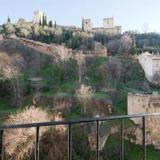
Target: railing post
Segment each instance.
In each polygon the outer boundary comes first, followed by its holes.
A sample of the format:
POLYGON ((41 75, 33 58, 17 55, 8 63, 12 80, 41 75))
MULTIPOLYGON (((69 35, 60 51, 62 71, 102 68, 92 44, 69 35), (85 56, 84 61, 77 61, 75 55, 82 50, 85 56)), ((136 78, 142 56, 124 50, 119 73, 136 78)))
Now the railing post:
POLYGON ((97 158, 95 159, 99 160, 99 121, 97 119, 96 124, 96 156, 97 158))
POLYGON ((39 127, 36 127, 36 138, 35 151, 35 160, 39 160, 39 127))
POLYGON ((144 115, 142 118, 142 137, 143 151, 143 160, 146 160, 146 123, 145 122, 146 118, 144 115))
POLYGON ((120 154, 120 160, 124 160, 124 119, 122 119, 121 122, 121 141, 120 154))
POLYGON ((68 128, 68 160, 71 160, 71 123, 69 123, 68 128))
POLYGON ((3 160, 4 159, 3 150, 3 132, 5 131, 1 130, 0 131, 0 159, 3 160))

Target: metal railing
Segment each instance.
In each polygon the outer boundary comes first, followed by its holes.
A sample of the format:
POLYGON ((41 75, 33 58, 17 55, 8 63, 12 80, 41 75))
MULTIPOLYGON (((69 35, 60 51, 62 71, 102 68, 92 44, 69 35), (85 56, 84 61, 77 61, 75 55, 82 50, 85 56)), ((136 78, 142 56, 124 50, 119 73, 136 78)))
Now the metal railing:
POLYGON ((153 116, 160 116, 160 113, 148 113, 144 114, 136 114, 128 115, 116 116, 112 116, 100 118, 85 119, 81 120, 71 121, 60 121, 48 122, 36 123, 22 124, 10 125, 6 125, 0 126, 0 160, 4 160, 4 156, 3 139, 4 132, 6 129, 10 129, 29 128, 34 127, 35 129, 36 138, 35 139, 35 160, 39 160, 39 135, 40 127, 52 126, 63 125, 67 125, 68 127, 68 160, 70 160, 72 159, 71 154, 72 150, 71 149, 71 126, 75 125, 76 124, 84 124, 94 122, 96 123, 96 160, 99 160, 99 122, 113 120, 120 120, 121 124, 120 131, 120 144, 121 142, 120 149, 120 160, 124 160, 124 121, 125 119, 136 118, 142 118, 142 136, 143 154, 143 160, 146 160, 146 117, 153 116))

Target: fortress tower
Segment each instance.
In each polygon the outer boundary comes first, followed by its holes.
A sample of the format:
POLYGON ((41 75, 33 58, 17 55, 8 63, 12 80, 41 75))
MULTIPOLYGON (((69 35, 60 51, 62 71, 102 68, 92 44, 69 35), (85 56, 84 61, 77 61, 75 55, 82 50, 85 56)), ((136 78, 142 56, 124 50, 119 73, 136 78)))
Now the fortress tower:
POLYGON ((92 27, 92 24, 91 19, 82 19, 82 30, 88 32, 88 31, 94 33, 99 33, 113 35, 121 34, 121 26, 115 26, 114 23, 114 19, 113 17, 111 18, 104 18, 103 21, 103 27, 92 27))
POLYGON ((111 18, 104 18, 103 21, 103 28, 114 28, 114 21, 113 17, 111 18))
POLYGON ((85 31, 91 31, 92 29, 92 24, 91 19, 82 19, 82 29, 85 31))
POLYGON ((34 12, 33 15, 33 22, 39 24, 41 22, 42 22, 44 14, 45 13, 39 10, 38 10, 34 12))

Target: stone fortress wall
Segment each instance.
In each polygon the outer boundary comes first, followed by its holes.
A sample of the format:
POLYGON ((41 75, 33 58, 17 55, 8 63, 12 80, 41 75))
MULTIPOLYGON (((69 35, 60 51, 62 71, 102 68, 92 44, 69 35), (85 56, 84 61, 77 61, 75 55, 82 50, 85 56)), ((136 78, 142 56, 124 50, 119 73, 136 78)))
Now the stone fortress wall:
MULTIPOLYGON (((137 94, 132 93, 128 93, 128 114, 148 113, 160 113, 160 94, 156 93, 150 94, 143 94, 135 93, 137 94)), ((149 145, 153 145, 156 149, 160 149, 160 116, 148 116, 150 117, 146 117, 146 144, 149 145)), ((139 127, 136 128, 132 134, 134 134, 136 138, 134 140, 136 144, 142 144, 142 118, 132 118, 132 119, 139 127)))
MULTIPOLYGON (((159 94, 155 92, 156 93, 151 94, 147 94, 133 93, 128 93, 127 106, 127 110, 128 114, 134 114, 143 113, 147 113, 160 112, 160 94, 159 94)), ((137 122, 134 118, 134 122, 137 123, 138 121, 137 122)))
MULTIPOLYGON (((97 32, 104 34, 113 34, 111 35, 121 34, 121 26, 115 26, 114 23, 114 18, 112 17, 110 18, 104 18, 103 21, 103 26, 101 27, 95 27, 97 28, 93 27, 93 25, 91 19, 82 19, 82 29, 83 31, 96 33, 97 32)), ((43 11, 39 10, 38 10, 34 12, 33 15, 33 22, 39 24, 41 21, 42 23, 43 16, 47 16, 46 15, 43 11)), ((77 28, 75 27, 66 27, 70 29, 71 28, 77 28)))
POLYGON ((103 27, 99 27, 95 28, 91 26, 93 26, 92 23, 91 19, 82 19, 82 27, 84 31, 89 32, 94 32, 94 33, 96 32, 108 34, 112 34, 116 35, 117 34, 121 34, 121 26, 115 26, 114 23, 114 19, 113 17, 111 18, 104 18, 103 21, 103 27))
POLYGON ((107 57, 107 48, 102 45, 100 44, 102 43, 96 42, 95 41, 94 48, 92 51, 81 51, 73 50, 69 48, 68 49, 65 45, 53 44, 49 44, 43 43, 36 41, 23 38, 20 38, 14 35, 9 35, 11 36, 3 36, 1 37, 5 40, 12 40, 23 45, 44 53, 48 55, 54 55, 54 53, 62 52, 73 53, 71 54, 76 55, 76 53, 80 53, 82 52, 85 56, 86 57, 91 57, 98 56, 107 57))
POLYGON ((104 18, 103 21, 103 28, 114 28, 114 21, 113 17, 111 18, 104 18))

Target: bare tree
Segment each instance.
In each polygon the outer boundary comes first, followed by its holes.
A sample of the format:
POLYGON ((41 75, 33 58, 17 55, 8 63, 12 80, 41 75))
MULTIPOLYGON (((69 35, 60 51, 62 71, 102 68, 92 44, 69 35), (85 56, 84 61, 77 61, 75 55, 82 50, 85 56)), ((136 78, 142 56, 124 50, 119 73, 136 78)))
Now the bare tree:
MULTIPOLYGON (((20 128, 22 129, 6 130, 4 137, 5 141, 5 143, 4 144, 6 153, 9 157, 7 159, 11 159, 10 157, 12 157, 12 159, 20 160, 24 159, 32 153, 32 149, 34 148, 35 130, 34 128, 24 129, 20 128)), ((50 117, 46 111, 41 109, 42 108, 36 108, 33 106, 29 107, 27 107, 21 112, 17 112, 16 114, 12 115, 11 114, 8 120, 7 120, 5 124, 7 125, 20 123, 24 123, 43 122, 41 121, 45 122, 50 121, 50 117)), ((50 128, 46 127, 43 127, 41 130, 40 135, 38 136, 42 137, 45 132, 50 128)))
POLYGON ((94 94, 94 90, 90 87, 92 86, 87 86, 83 84, 82 84, 78 90, 76 92, 78 98, 83 104, 83 112, 86 113, 86 105, 89 100, 93 97, 94 94))
POLYGON ((55 54, 55 58, 56 62, 59 62, 57 63, 62 62, 62 63, 68 61, 73 58, 73 54, 72 54, 71 50, 70 50, 67 48, 63 46, 59 46, 55 48, 56 50, 55 54))
POLYGON ((19 106, 17 107, 22 107, 22 82, 19 78, 18 72, 17 68, 12 66, 13 67, 9 66, 7 66, 3 69, 3 73, 6 78, 9 79, 12 85, 15 98, 16 102, 16 104, 19 106))
POLYGON ((122 67, 121 61, 119 59, 115 58, 111 58, 107 64, 107 67, 108 77, 110 77, 114 82, 120 79, 121 75, 122 67))
POLYGON ((107 45, 107 47, 108 51, 112 53, 112 54, 116 54, 119 50, 121 43, 122 42, 118 39, 116 40, 110 40, 107 45))
POLYGON ((98 76, 101 77, 101 82, 100 80, 101 83, 101 87, 102 85, 103 90, 106 90, 108 86, 108 75, 107 68, 107 64, 103 64, 97 68, 97 72, 96 70, 98 76))
POLYGON ((81 51, 79 54, 78 52, 75 56, 75 58, 78 64, 78 70, 79 80, 79 84, 81 84, 82 80, 82 75, 84 70, 85 62, 85 56, 81 51))
POLYGON ((133 42, 131 36, 129 35, 123 35, 120 42, 120 48, 119 49, 120 53, 124 54, 125 56, 129 54, 130 54, 132 46, 133 46, 133 42))

